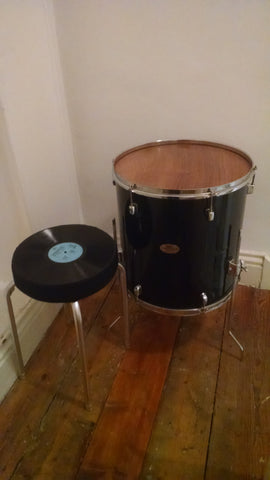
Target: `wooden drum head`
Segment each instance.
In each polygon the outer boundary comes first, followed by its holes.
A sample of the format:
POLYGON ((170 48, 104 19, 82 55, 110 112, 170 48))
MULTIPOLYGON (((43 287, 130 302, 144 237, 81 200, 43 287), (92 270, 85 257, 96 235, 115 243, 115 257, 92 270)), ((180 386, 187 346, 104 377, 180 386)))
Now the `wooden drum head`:
POLYGON ((117 157, 114 162, 114 172, 116 182, 131 188, 141 189, 156 192, 157 190, 165 192, 206 191, 213 188, 223 186, 228 187, 236 185, 246 180, 247 182, 253 167, 252 160, 244 153, 239 150, 223 145, 209 142, 184 140, 176 141, 159 141, 147 144, 128 150, 117 157))

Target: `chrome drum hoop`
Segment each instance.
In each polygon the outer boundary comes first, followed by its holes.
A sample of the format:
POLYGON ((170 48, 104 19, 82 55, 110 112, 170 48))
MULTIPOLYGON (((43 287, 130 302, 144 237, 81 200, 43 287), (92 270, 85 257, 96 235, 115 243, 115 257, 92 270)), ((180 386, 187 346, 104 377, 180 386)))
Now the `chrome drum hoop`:
POLYGON ((183 200, 208 198, 212 196, 219 196, 231 193, 235 191, 240 189, 245 186, 248 185, 249 181, 254 175, 256 168, 257 167, 253 166, 249 173, 243 177, 234 181, 230 183, 218 186, 213 187, 190 190, 169 190, 139 185, 134 184, 134 185, 126 183, 121 177, 116 174, 113 169, 113 182, 126 190, 132 190, 132 193, 152 198, 158 198, 162 199, 177 198, 183 200))
POLYGON ((148 143, 131 148, 123 152, 113 160, 113 182, 126 190, 132 190, 132 193, 148 197, 165 199, 168 198, 178 198, 183 200, 208 198, 212 196, 219 196, 231 193, 247 185, 248 190, 248 184, 250 179, 254 179, 255 172, 257 168, 250 157, 244 152, 236 148, 227 145, 205 141, 181 140, 158 140, 153 142, 148 143), (142 149, 143 148, 166 145, 173 145, 178 143, 211 146, 219 147, 223 149, 240 155, 248 160, 250 166, 250 170, 246 175, 228 183, 216 186, 201 188, 186 190, 175 190, 163 189, 155 187, 150 187, 146 185, 136 184, 129 184, 126 180, 116 173, 115 168, 117 161, 129 154, 142 149))
POLYGON ((160 307, 156 305, 151 304, 140 299, 135 297, 131 291, 130 293, 135 299, 137 303, 143 307, 156 313, 172 316, 192 316, 199 315, 203 313, 207 313, 213 310, 217 309, 227 303, 227 301, 232 297, 232 290, 227 295, 218 301, 214 303, 201 308, 183 309, 173 309, 160 307))

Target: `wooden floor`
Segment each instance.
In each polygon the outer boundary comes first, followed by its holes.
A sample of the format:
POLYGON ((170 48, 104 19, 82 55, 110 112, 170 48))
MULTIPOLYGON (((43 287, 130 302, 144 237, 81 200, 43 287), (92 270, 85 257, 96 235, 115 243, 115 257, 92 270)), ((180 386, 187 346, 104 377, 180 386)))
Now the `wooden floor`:
POLYGON ((225 308, 195 317, 178 318, 159 315, 142 309, 130 299, 130 316, 133 323, 131 349, 124 351, 121 321, 109 327, 122 309, 117 280, 96 295, 81 302, 87 340, 88 364, 92 398, 90 412, 83 408, 83 390, 74 328, 69 311, 62 310, 28 364, 25 378, 16 383, 0 407, 0 480, 46 479, 50 480, 89 479, 200 480, 218 480, 263 479, 270 454, 270 292, 238 286, 230 327, 225 320, 225 308), (245 348, 243 353, 228 332, 230 329, 245 348))

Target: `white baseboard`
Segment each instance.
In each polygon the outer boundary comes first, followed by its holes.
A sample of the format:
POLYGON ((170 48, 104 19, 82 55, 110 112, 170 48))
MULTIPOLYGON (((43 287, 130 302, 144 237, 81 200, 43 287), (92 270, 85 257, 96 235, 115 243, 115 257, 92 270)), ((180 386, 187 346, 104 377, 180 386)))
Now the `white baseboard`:
POLYGON ((243 271, 241 275, 241 279, 240 284, 252 286, 259 288, 266 289, 270 289, 270 258, 267 254, 260 252, 248 251, 244 250, 240 252, 240 257, 244 262, 247 268, 247 272, 243 271))
MULTIPOLYGON (((59 311, 62 305, 58 304, 44 303, 29 299, 24 303, 20 302, 20 306, 18 309, 18 300, 14 294, 14 310, 23 359, 25 364, 31 356, 59 311)), ((18 366, 11 328, 8 326, 0 337, 0 401, 2 400, 17 378, 18 374, 18 366)))

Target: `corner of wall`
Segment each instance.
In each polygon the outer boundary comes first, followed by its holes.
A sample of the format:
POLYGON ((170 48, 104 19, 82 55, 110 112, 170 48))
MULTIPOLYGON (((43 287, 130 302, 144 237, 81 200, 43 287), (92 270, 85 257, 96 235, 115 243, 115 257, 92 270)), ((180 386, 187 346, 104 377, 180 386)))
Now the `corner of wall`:
MULTIPOLYGON (((16 320, 17 327, 24 363, 25 365, 29 359, 62 306, 58 304, 41 303, 30 299, 26 306, 22 309, 21 313, 16 320)), ((1 335, 0 350, 0 383, 1 387, 0 396, 0 401, 3 399, 18 377, 18 373, 17 358, 13 342, 13 338, 10 327, 1 335)))

